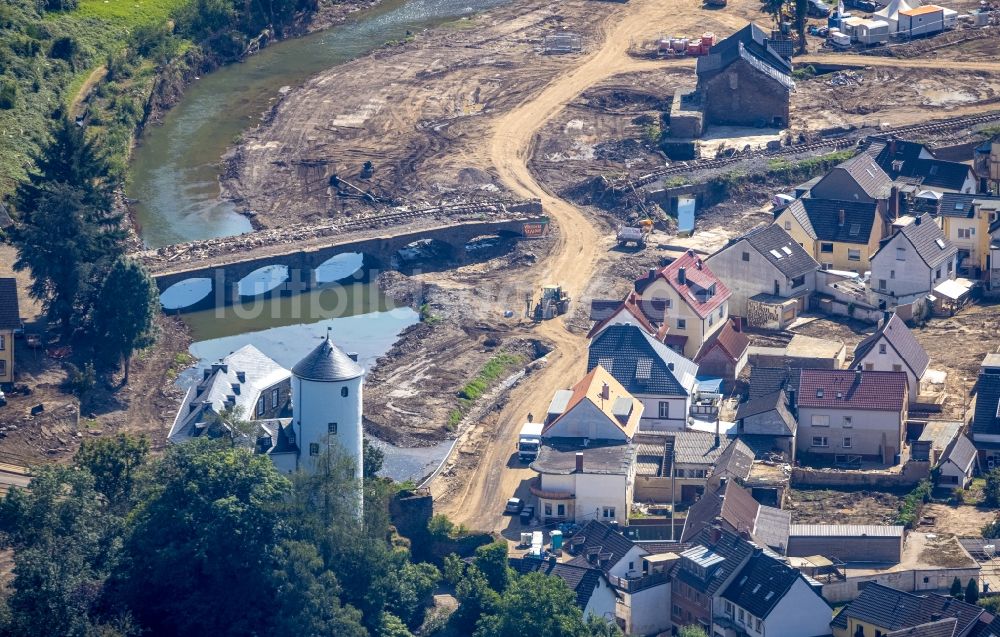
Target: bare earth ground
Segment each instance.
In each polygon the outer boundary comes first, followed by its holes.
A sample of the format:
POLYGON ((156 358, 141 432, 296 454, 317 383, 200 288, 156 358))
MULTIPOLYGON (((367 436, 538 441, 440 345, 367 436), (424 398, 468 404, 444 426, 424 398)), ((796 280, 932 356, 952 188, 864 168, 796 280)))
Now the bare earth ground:
POLYGON ((844 491, 825 489, 788 489, 784 508, 791 511, 793 524, 821 523, 866 524, 891 524, 895 519, 902 496, 876 491, 844 491))

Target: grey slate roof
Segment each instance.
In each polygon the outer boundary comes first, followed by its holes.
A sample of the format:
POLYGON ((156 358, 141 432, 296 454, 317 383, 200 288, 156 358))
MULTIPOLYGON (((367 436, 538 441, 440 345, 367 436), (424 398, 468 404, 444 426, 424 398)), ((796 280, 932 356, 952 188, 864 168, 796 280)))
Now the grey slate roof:
POLYGON ((607 524, 596 520, 590 520, 583 528, 576 533, 567 545, 567 550, 571 550, 575 557, 567 563, 575 566, 592 567, 596 566, 606 573, 616 564, 635 546, 633 542, 607 524), (605 560, 597 561, 597 556, 602 554, 606 556, 605 560))
POLYGON ((734 577, 732 581, 722 594, 723 598, 744 609, 755 617, 766 619, 801 576, 799 572, 778 559, 764 553, 752 556, 747 563, 734 577))
MULTIPOLYGON (((621 307, 623 303, 621 299, 595 299, 591 301, 590 320, 598 322, 602 321, 610 317, 621 307)), ((639 299, 637 305, 647 319, 654 324, 662 323, 666 310, 666 300, 662 299, 639 299)))
POLYGON ((588 352, 587 372, 600 364, 631 394, 649 394, 671 396, 689 396, 693 391, 696 383, 697 365, 659 342, 637 326, 623 324, 609 326, 592 340, 588 352), (644 373, 648 367, 648 380, 636 372, 640 367, 644 373))
POLYGON ((847 172, 867 195, 874 199, 886 199, 891 192, 892 180, 886 173, 874 160, 868 153, 860 153, 836 166, 847 172))
MULTIPOLYGON (((819 265, 805 249, 792 239, 784 229, 777 225, 773 224, 758 227, 743 235, 732 240, 715 254, 726 250, 744 240, 788 278, 794 278, 819 269, 819 265)), ((706 261, 710 266, 713 255, 708 257, 706 261)))
POLYGON ((345 381, 357 378, 364 374, 364 370, 353 360, 333 343, 328 334, 326 338, 310 353, 293 367, 292 374, 304 380, 327 382, 345 381))
POLYGON ((17 293, 17 286, 15 278, 0 278, 0 329, 9 330, 20 328, 21 326, 17 293))
POLYGON ((1000 390, 1000 375, 996 374, 980 373, 977 381, 975 414, 972 426, 972 434, 1000 434, 1000 390))
POLYGON ((713 73, 725 68, 735 60, 749 56, 770 67, 772 77, 781 75, 787 78, 781 82, 789 87, 794 84, 789 76, 791 69, 791 63, 780 55, 770 44, 767 32, 756 24, 750 22, 747 26, 715 44, 711 49, 708 56, 698 58, 696 74, 701 75, 713 73))
POLYGON ((576 603, 581 610, 585 609, 591 598, 595 589, 600 585, 600 581, 604 576, 601 570, 587 566, 565 563, 553 562, 536 558, 524 557, 508 559, 510 566, 520 574, 539 572, 549 576, 555 576, 563 580, 576 595, 576 603))
POLYGON ((729 443, 717 459, 710 475, 734 477, 744 480, 749 476, 753 463, 755 454, 752 449, 736 437, 729 443))
POLYGON ((707 578, 703 579, 685 567, 685 562, 683 558, 676 563, 671 571, 671 576, 709 596, 714 595, 746 561, 754 553, 763 550, 751 542, 743 539, 736 533, 723 529, 719 530, 719 540, 712 540, 713 528, 704 528, 692 538, 692 544, 710 549, 713 555, 724 558, 712 566, 707 574, 707 578))
MULTIPOLYGON (((910 223, 899 229, 897 234, 901 235, 913 246, 917 253, 927 266, 932 269, 957 255, 957 247, 949 241, 938 225, 928 215, 923 214, 910 223)), ((891 244, 892 240, 896 235, 884 241, 876 254, 891 244)))
POLYGON ((760 504, 754 529, 754 537, 759 541, 770 547, 775 547, 783 552, 787 547, 791 524, 791 512, 770 506, 760 504))
POLYGON ((705 464, 714 465, 718 458, 728 445, 730 440, 729 436, 724 434, 720 435, 719 445, 715 445, 715 436, 712 432, 693 431, 680 431, 673 434, 674 444, 674 463, 679 464, 705 464))
POLYGON ((937 159, 918 159, 904 160, 897 168, 891 164, 881 166, 892 179, 904 178, 910 180, 916 180, 922 187, 947 189, 957 191, 961 190, 971 170, 970 166, 961 163, 937 159))
POLYGON ((855 347, 852 368, 859 367, 863 358, 867 356, 879 343, 884 342, 890 347, 895 350, 917 378, 922 378, 929 365, 929 356, 921 344, 917 341, 912 332, 898 315, 893 313, 888 321, 884 321, 877 331, 863 340, 855 347))
POLYGON ((584 473, 591 474, 627 475, 636 454, 636 446, 629 443, 619 442, 604 443, 592 441, 585 447, 581 438, 547 438, 541 446, 537 456, 530 466, 537 472, 551 474, 573 474, 576 470, 576 453, 583 453, 584 473))
POLYGON ((876 204, 872 203, 805 197, 790 203, 787 209, 812 236, 821 241, 830 242, 840 242, 867 245, 871 236, 872 228, 878 218, 876 204), (844 211, 844 224, 840 224, 840 211, 844 211), (803 217, 807 220, 807 224, 803 223, 803 217))
POLYGON ((965 435, 958 435, 951 447, 946 453, 943 460, 952 462, 961 470, 967 473, 975 460, 978 452, 972 442, 965 435))
POLYGON ((849 617, 893 631, 912 627, 927 623, 935 619, 952 617, 957 619, 956 634, 964 634, 983 613, 984 609, 962 601, 936 594, 917 595, 900 591, 872 582, 867 585, 856 599, 848 604, 842 612, 845 626, 849 617))
POLYGON ((886 633, 884 637, 953 637, 957 627, 957 618, 946 618, 916 626, 886 633))
POLYGON ((749 398, 752 400, 781 390, 798 392, 800 376, 801 369, 796 368, 765 367, 752 367, 749 383, 749 398))

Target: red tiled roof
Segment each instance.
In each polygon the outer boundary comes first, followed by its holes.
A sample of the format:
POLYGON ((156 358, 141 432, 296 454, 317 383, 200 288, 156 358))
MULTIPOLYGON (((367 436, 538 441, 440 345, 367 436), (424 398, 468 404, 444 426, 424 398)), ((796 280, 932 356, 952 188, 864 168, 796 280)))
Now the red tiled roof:
POLYGON ((718 346, 726 353, 731 360, 735 362, 739 360, 748 349, 750 341, 746 334, 736 329, 734 322, 740 319, 732 319, 727 321, 725 326, 717 332, 703 345, 695 358, 695 362, 704 357, 713 347, 718 346))
POLYGON ((596 323, 588 333, 587 338, 592 338, 601 332, 619 313, 623 309, 629 312, 637 320, 638 324, 652 336, 658 336, 658 331, 647 318, 637 304, 638 298, 635 292, 631 292, 620 305, 605 319, 596 323))
POLYGON ((800 388, 797 402, 799 407, 826 407, 840 409, 851 409, 881 411, 901 411, 906 402, 907 381, 905 372, 890 372, 855 370, 803 369, 800 375, 800 388))
MULTIPOLYGON (((701 258, 689 250, 675 261, 659 270, 655 275, 664 279, 701 318, 705 318, 724 303, 731 296, 731 292, 725 285, 703 262, 701 258), (712 296, 702 295, 695 295, 697 291, 710 289, 714 284, 715 292, 712 296), (685 268, 685 283, 679 282, 679 272, 681 268, 685 268)), ((649 279, 637 280, 637 288, 648 285, 649 279)))

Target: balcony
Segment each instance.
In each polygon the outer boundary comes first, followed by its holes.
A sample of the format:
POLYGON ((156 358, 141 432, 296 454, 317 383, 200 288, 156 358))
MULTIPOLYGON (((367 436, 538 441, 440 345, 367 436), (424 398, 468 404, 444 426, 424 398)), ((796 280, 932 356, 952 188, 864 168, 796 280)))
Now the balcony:
POLYGON ((536 477, 529 482, 529 491, 535 496, 541 499, 550 500, 571 500, 575 499, 575 494, 562 491, 555 491, 543 490, 541 487, 541 482, 540 478, 536 477))
POLYGON ((631 594, 668 582, 669 576, 667 572, 657 572, 637 577, 626 577, 608 576, 609 583, 620 591, 631 594))

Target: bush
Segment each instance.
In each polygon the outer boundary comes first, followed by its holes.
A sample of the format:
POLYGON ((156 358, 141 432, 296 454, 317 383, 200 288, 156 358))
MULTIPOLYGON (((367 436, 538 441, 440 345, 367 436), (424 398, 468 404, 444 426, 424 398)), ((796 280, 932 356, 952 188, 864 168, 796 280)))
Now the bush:
POLYGON ((932 482, 928 479, 924 479, 905 497, 899 509, 897 516, 897 524, 905 525, 907 529, 912 529, 918 521, 924 505, 930 498, 932 487, 932 482))
POLYGON ((59 59, 64 60, 72 64, 79 52, 79 44, 75 38, 68 36, 62 36, 53 41, 49 52, 49 56, 54 59, 59 59))
POLYGON ((970 604, 976 604, 979 598, 979 589, 977 581, 974 579, 970 579, 965 589, 965 601, 970 604))
POLYGON ((981 533, 984 538, 989 539, 997 538, 1000 534, 1000 519, 999 519, 985 525, 982 529, 981 533))
POLYGON ((17 103, 18 91, 16 82, 8 78, 0 78, 0 109, 7 110, 14 109, 17 103))

